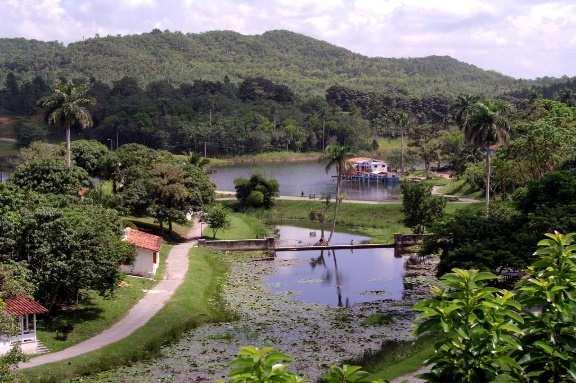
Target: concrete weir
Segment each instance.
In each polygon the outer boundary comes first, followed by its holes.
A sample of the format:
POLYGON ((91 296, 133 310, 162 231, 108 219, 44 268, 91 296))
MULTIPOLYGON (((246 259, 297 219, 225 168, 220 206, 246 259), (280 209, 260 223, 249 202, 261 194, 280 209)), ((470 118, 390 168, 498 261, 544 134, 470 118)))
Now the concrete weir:
POLYGON ((225 251, 245 251, 264 250, 277 252, 280 251, 301 251, 324 250, 357 249, 382 248, 395 248, 395 256, 400 257, 407 252, 410 247, 421 244, 425 235, 407 234, 394 234, 394 244, 358 243, 354 244, 320 245, 288 246, 276 246, 277 242, 273 236, 261 239, 225 240, 206 240, 202 239, 197 242, 199 246, 225 251))

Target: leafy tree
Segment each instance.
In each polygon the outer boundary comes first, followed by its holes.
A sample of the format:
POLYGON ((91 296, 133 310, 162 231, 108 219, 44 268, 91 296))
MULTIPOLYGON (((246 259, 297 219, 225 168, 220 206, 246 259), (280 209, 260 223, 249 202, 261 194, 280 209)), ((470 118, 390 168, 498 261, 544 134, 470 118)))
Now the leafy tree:
POLYGON ((432 185, 424 182, 417 182, 403 181, 401 185, 404 219, 406 226, 413 228, 414 232, 418 234, 424 233, 426 227, 430 226, 434 221, 442 217, 446 202, 445 198, 432 195, 432 185))
POLYGON ((100 175, 104 166, 104 163, 108 154, 108 148, 100 142, 93 140, 76 140, 71 143, 72 156, 74 163, 88 172, 92 176, 100 175))
POLYGON ((492 146, 507 142, 509 137, 510 124, 506 115, 506 106, 501 102, 488 101, 484 102, 477 102, 470 110, 466 120, 466 124, 463 126, 464 136, 467 143, 483 149, 485 153, 486 173, 485 172, 486 184, 485 192, 486 194, 486 212, 489 212, 491 180, 491 166, 492 146))
POLYGON ((432 162, 438 160, 438 155, 439 147, 436 138, 440 131, 440 127, 438 125, 425 124, 413 126, 410 132, 411 139, 410 146, 414 147, 417 155, 418 155, 424 164, 426 178, 429 178, 429 175, 432 162))
POLYGON ((52 94, 43 98, 39 101, 39 105, 45 110, 48 115, 48 122, 52 127, 63 128, 66 130, 66 166, 71 169, 71 158, 70 137, 72 128, 78 126, 83 129, 90 128, 93 124, 91 115, 87 107, 94 104, 94 100, 87 96, 88 87, 82 84, 77 85, 70 81, 57 85, 52 94))
POLYGON ((32 142, 39 141, 43 141, 47 138, 48 134, 47 129, 45 125, 39 122, 32 120, 27 121, 21 121, 17 123, 15 127, 16 135, 16 142, 18 147, 21 148, 29 146, 32 142))
POLYGON ((423 374, 427 382, 445 382, 449 381, 474 383, 494 381, 495 378, 506 373, 516 373, 521 367, 509 356, 511 352, 520 348, 521 327, 523 320, 520 314, 521 307, 516 301, 513 293, 488 287, 486 283, 497 278, 494 274, 472 270, 452 269, 452 273, 445 274, 441 279, 442 287, 433 289, 433 298, 419 303, 415 307, 420 313, 420 321, 417 328, 417 335, 431 334, 437 341, 434 347, 436 351, 429 361, 432 366, 430 373, 423 374))
POLYGON ((218 231, 219 230, 228 228, 230 226, 229 211, 225 207, 220 204, 216 204, 206 211, 205 218, 206 222, 212 230, 213 234, 213 239, 215 239, 218 231))
POLYGON ((236 192, 236 197, 242 207, 251 207, 258 208, 262 207, 269 210, 274 204, 274 199, 278 194, 279 186, 277 181, 273 179, 267 179, 261 175, 255 174, 250 177, 250 179, 239 178, 234 181, 236 192))
POLYGON ((27 162, 18 166, 10 178, 10 182, 19 187, 26 188, 42 193, 67 194, 78 195, 79 190, 83 187, 89 187, 91 183, 87 172, 82 168, 75 166, 70 168, 63 165, 60 161, 54 160, 40 160, 36 161, 27 162))
POLYGON ((323 160, 327 163, 325 169, 327 173, 333 168, 336 168, 337 179, 336 186, 336 201, 331 231, 327 242, 329 243, 331 240, 335 231, 338 212, 339 207, 342 202, 342 198, 340 194, 342 179, 346 170, 347 160, 351 157, 352 153, 351 148, 347 146, 343 146, 336 144, 331 144, 326 149, 323 160))
POLYGON ((150 172, 150 178, 146 181, 150 205, 148 208, 149 213, 159 222, 161 230, 163 227, 163 223, 167 221, 169 233, 172 231, 172 223, 175 222, 181 223, 185 222, 186 214, 191 210, 189 205, 190 197, 190 193, 186 186, 186 174, 182 168, 172 164, 166 163, 159 163, 154 165, 150 172))
POLYGON ((545 239, 539 242, 536 254, 539 258, 528 270, 528 277, 522 280, 519 289, 519 299, 528 310, 523 311, 524 323, 524 335, 521 340, 522 347, 517 348, 514 355, 523 367, 521 378, 541 382, 565 382, 574 380, 574 362, 576 358, 576 329, 573 324, 576 320, 576 302, 574 298, 576 290, 576 233, 564 235, 557 232, 553 234, 547 234, 545 239))

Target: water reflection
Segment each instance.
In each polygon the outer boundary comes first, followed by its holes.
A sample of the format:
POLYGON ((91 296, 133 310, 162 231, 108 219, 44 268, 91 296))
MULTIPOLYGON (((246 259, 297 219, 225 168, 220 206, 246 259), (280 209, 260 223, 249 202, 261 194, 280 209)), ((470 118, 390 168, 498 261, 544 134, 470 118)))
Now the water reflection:
MULTIPOLYGON (((401 300, 403 291, 404 260, 393 256, 393 249, 356 249, 354 250, 283 252, 277 252, 277 272, 267 278, 266 283, 273 291, 282 292, 290 291, 295 294, 295 298, 302 301, 340 307, 350 306, 357 303, 386 299, 401 300)), ((312 244, 320 236, 319 231, 315 230, 290 226, 278 226, 281 244, 312 244)), ((344 233, 335 233, 332 244, 347 244, 353 241, 357 243, 367 240, 367 237, 344 233)))
MULTIPOLYGON (((256 173, 277 179, 280 184, 280 195, 299 196, 302 192, 306 195, 312 194, 335 193, 334 169, 329 173, 325 173, 325 166, 317 162, 303 162, 301 163, 289 163, 258 165, 238 165, 216 168, 211 176, 212 181, 216 184, 218 190, 229 191, 234 191, 234 179, 241 177, 247 178, 256 173)), ((374 181, 370 182, 361 181, 343 183, 343 191, 348 199, 369 200, 390 200, 399 198, 399 182, 378 183, 374 181)))

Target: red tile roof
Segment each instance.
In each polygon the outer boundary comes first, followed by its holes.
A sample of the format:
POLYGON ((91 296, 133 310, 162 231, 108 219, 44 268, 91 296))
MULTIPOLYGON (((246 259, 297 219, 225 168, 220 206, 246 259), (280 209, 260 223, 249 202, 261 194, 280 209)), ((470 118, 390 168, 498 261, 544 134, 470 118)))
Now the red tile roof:
POLYGON ((150 234, 135 229, 129 228, 125 228, 125 235, 124 239, 135 246, 153 251, 159 251, 162 243, 162 238, 158 236, 150 234))
POLYGON ((18 296, 10 298, 5 299, 5 305, 4 310, 8 315, 19 316, 29 314, 39 314, 46 313, 49 311, 39 303, 23 295, 18 295, 18 296))

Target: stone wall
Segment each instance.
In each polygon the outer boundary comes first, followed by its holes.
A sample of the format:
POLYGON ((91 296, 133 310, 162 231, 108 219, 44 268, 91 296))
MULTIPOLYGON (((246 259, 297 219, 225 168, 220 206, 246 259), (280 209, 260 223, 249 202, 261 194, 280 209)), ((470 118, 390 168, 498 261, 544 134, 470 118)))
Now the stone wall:
POLYGON ((228 251, 239 251, 262 250, 270 250, 275 248, 275 237, 269 237, 262 239, 255 239, 233 240, 204 240, 202 239, 198 241, 199 246, 206 247, 219 250, 228 251))

